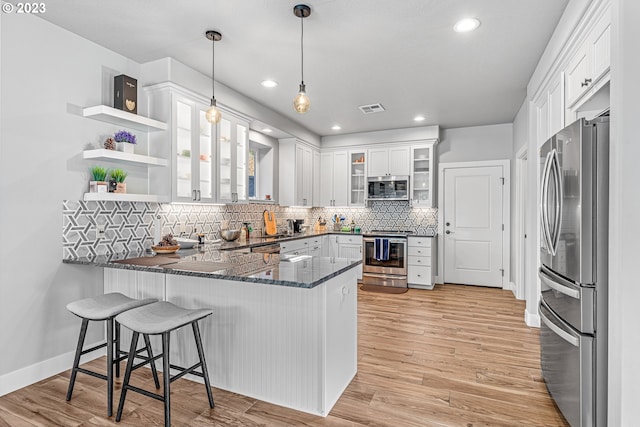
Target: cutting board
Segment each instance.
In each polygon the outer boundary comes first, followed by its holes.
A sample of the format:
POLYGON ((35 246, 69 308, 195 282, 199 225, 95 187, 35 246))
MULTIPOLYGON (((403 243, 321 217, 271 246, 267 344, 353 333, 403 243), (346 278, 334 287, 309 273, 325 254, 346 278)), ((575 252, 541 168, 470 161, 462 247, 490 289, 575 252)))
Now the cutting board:
POLYGON ((264 210, 263 215, 265 226, 265 234, 268 235, 276 235, 277 233, 277 227, 276 220, 274 212, 269 212, 271 211, 264 210))

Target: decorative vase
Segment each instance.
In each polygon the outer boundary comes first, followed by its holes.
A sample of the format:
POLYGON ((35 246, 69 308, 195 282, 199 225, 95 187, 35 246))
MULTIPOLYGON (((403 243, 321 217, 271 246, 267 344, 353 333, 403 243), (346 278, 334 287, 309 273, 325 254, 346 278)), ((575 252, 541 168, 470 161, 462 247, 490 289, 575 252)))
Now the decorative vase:
POLYGON ((117 142, 116 145, 117 146, 117 150, 125 153, 132 154, 134 153, 134 144, 129 143, 125 142, 117 142))
POLYGON ((120 182, 116 184, 116 188, 114 191, 114 193, 125 194, 126 192, 126 183, 122 182, 120 182))
POLYGON ((104 181, 96 181, 97 187, 97 192, 100 193, 107 193, 108 191, 108 182, 104 181))

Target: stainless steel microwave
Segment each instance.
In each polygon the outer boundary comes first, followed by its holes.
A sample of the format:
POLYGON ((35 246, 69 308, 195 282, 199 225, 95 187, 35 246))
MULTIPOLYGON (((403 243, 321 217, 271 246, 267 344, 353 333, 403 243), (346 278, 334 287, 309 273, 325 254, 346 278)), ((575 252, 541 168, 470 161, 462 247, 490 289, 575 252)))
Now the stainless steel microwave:
POLYGON ((409 176, 379 176, 377 177, 369 177, 367 181, 367 196, 369 200, 409 200, 409 176))

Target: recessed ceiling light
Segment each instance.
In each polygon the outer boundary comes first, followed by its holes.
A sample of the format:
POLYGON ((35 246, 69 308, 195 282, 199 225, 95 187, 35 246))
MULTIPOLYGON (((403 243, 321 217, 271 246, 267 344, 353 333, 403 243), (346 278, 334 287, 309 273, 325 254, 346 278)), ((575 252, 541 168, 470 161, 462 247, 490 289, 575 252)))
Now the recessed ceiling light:
POLYGON ((335 130, 340 130, 342 129, 340 125, 335 125, 330 129, 335 130))
POLYGON ((272 80, 265 80, 261 82, 262 87, 271 88, 278 86, 278 84, 276 81, 272 80))
POLYGON ((272 131, 272 129, 268 128, 264 128, 263 127, 262 132, 269 133, 273 132, 272 131))
POLYGON ((421 115, 417 115, 419 116, 415 116, 413 120, 417 122, 424 121, 425 119, 425 117, 421 115))
POLYGON ((459 32, 468 32, 472 31, 476 29, 480 26, 480 20, 473 18, 466 18, 458 21, 453 27, 454 31, 459 32))

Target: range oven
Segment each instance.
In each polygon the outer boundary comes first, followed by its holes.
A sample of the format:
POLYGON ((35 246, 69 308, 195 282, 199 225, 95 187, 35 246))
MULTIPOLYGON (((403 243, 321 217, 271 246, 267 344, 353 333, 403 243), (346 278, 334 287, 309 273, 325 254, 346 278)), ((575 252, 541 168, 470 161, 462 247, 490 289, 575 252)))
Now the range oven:
POLYGON ((408 232, 384 231, 373 231, 363 236, 363 274, 362 283, 371 285, 401 287, 407 287, 407 236, 408 232))

